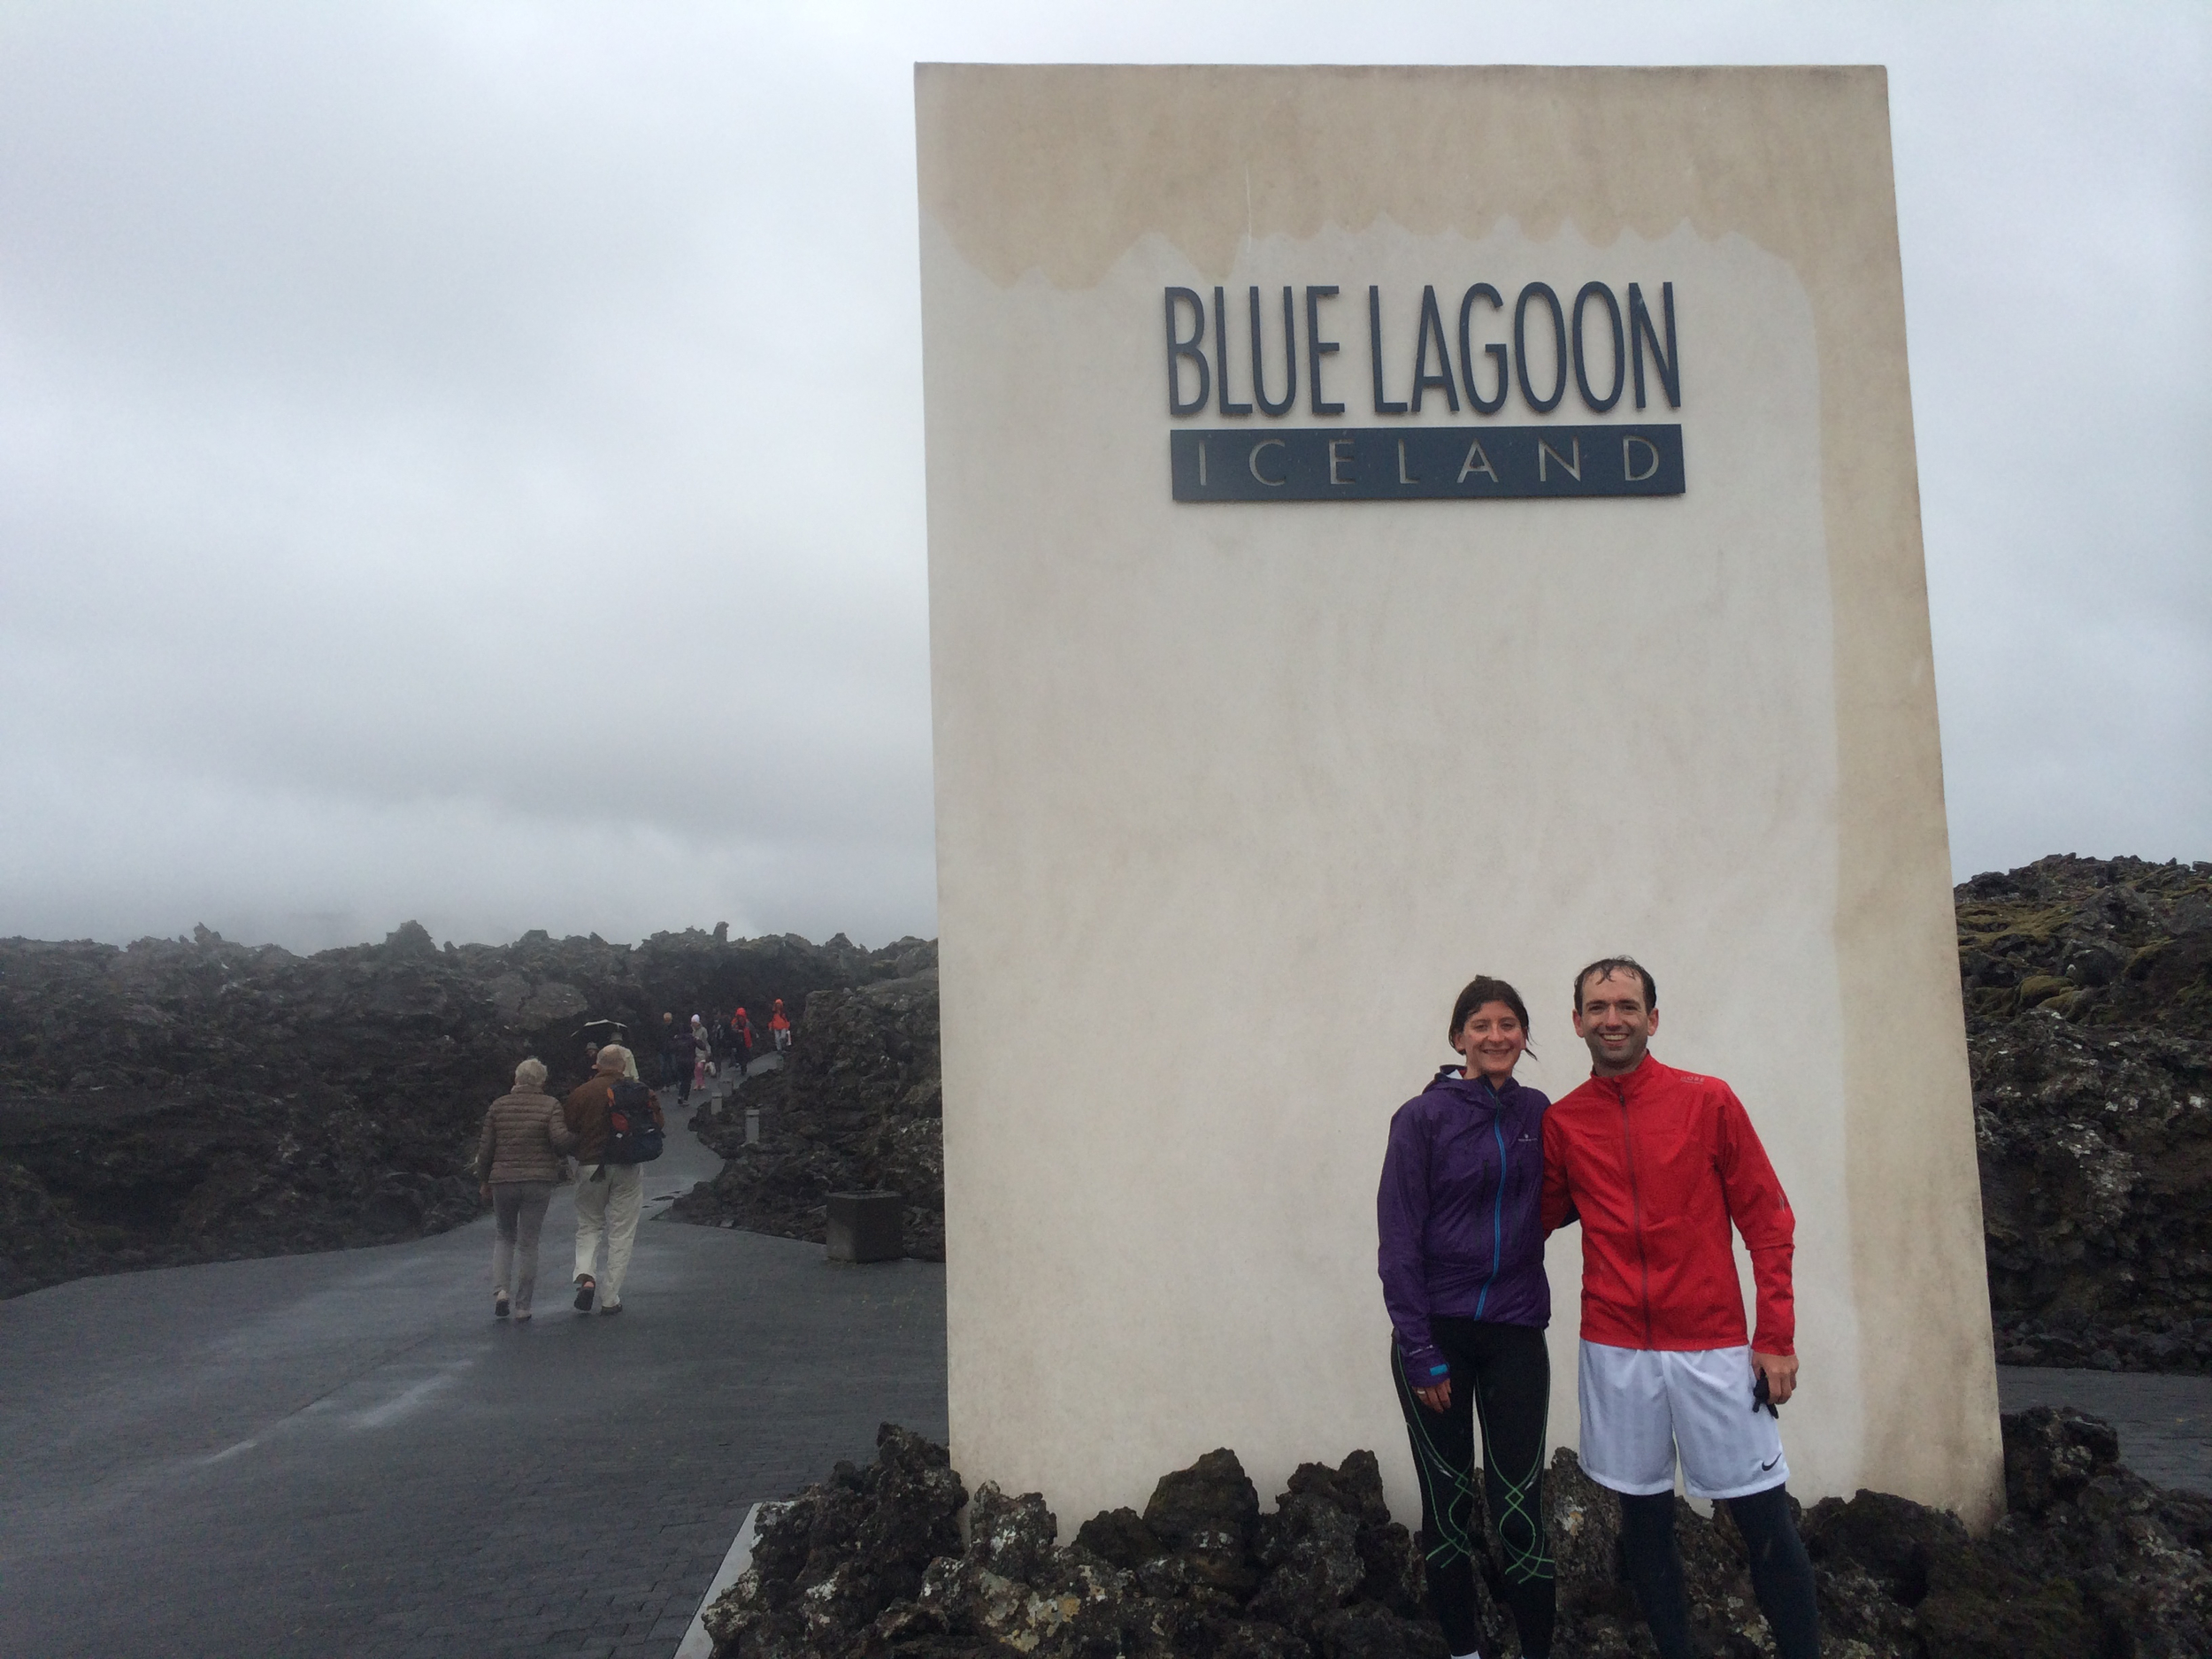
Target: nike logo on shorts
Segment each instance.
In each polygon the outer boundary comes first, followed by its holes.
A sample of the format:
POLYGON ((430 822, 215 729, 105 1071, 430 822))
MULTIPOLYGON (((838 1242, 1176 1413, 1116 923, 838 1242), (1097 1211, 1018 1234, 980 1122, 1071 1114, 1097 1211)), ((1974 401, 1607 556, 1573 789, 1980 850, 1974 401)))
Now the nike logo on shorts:
POLYGON ((1776 1457, 1761 1464, 1762 1472, 1770 1471, 1780 1459, 1780 1455, 1778 1452, 1776 1457))

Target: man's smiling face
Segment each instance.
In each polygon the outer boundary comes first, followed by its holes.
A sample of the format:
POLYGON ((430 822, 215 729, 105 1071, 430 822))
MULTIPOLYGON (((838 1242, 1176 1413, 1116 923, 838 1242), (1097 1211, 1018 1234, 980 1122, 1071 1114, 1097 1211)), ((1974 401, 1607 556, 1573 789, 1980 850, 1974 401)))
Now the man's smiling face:
POLYGON ((1573 1013, 1574 1029, 1590 1048, 1594 1071, 1601 1075, 1619 1075, 1633 1069, 1642 1059, 1659 1020, 1656 1010, 1648 1004, 1641 977, 1632 970, 1617 970, 1586 979, 1579 988, 1579 1005, 1573 1013))

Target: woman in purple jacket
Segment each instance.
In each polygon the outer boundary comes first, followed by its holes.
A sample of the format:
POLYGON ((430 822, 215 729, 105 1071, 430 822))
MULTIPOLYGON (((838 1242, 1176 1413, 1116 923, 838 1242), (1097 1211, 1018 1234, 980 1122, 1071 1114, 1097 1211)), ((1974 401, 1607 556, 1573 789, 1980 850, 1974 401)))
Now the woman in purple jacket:
POLYGON ((1555 1572, 1544 1530, 1541 1484, 1550 1383, 1545 1334, 1550 1310, 1539 1206, 1542 1179, 1541 1123, 1548 1098, 1513 1079, 1526 1041, 1528 1018, 1523 999, 1507 982, 1485 976, 1473 979, 1456 999, 1448 1036, 1466 1064, 1442 1068, 1428 1087, 1394 1115, 1379 1194, 1379 1271, 1394 1333, 1391 1365, 1422 1488, 1424 1546, 1431 1601, 1455 1656, 1478 1651, 1474 1558, 1484 1547, 1474 1485, 1478 1413, 1487 1509, 1502 1549, 1494 1583, 1514 1617, 1525 1659, 1548 1655, 1555 1611, 1555 1572))

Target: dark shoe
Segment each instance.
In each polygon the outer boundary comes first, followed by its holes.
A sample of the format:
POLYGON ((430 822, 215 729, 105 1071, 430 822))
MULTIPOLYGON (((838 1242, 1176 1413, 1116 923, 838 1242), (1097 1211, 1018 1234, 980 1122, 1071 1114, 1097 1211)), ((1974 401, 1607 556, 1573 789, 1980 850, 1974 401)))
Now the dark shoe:
POLYGON ((595 1290, 595 1281, 588 1275, 580 1275, 577 1279, 578 1288, 573 1305, 577 1310, 586 1312, 591 1311, 595 1290))
POLYGON ((494 1314, 495 1318, 504 1319, 509 1317, 511 1310, 510 1298, 503 1294, 497 1294, 495 1299, 494 1314))
POLYGON ((603 1315, 617 1315, 622 1312, 623 1305, 619 1302, 603 1304, 599 1311, 603 1315))

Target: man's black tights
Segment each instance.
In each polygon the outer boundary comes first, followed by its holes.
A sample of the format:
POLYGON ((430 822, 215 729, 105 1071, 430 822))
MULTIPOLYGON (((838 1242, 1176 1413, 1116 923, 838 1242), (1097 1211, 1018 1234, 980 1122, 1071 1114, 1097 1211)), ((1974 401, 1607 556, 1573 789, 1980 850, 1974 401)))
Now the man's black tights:
MULTIPOLYGON (((1755 1595, 1772 1632, 1780 1659, 1819 1659, 1816 1601, 1809 1560, 1791 1518, 1784 1486, 1724 1502, 1747 1547, 1755 1595)), ((1662 1659, 1693 1659, 1681 1562, 1675 1537, 1675 1494, 1622 1496, 1622 1543, 1627 1573, 1662 1659)))

